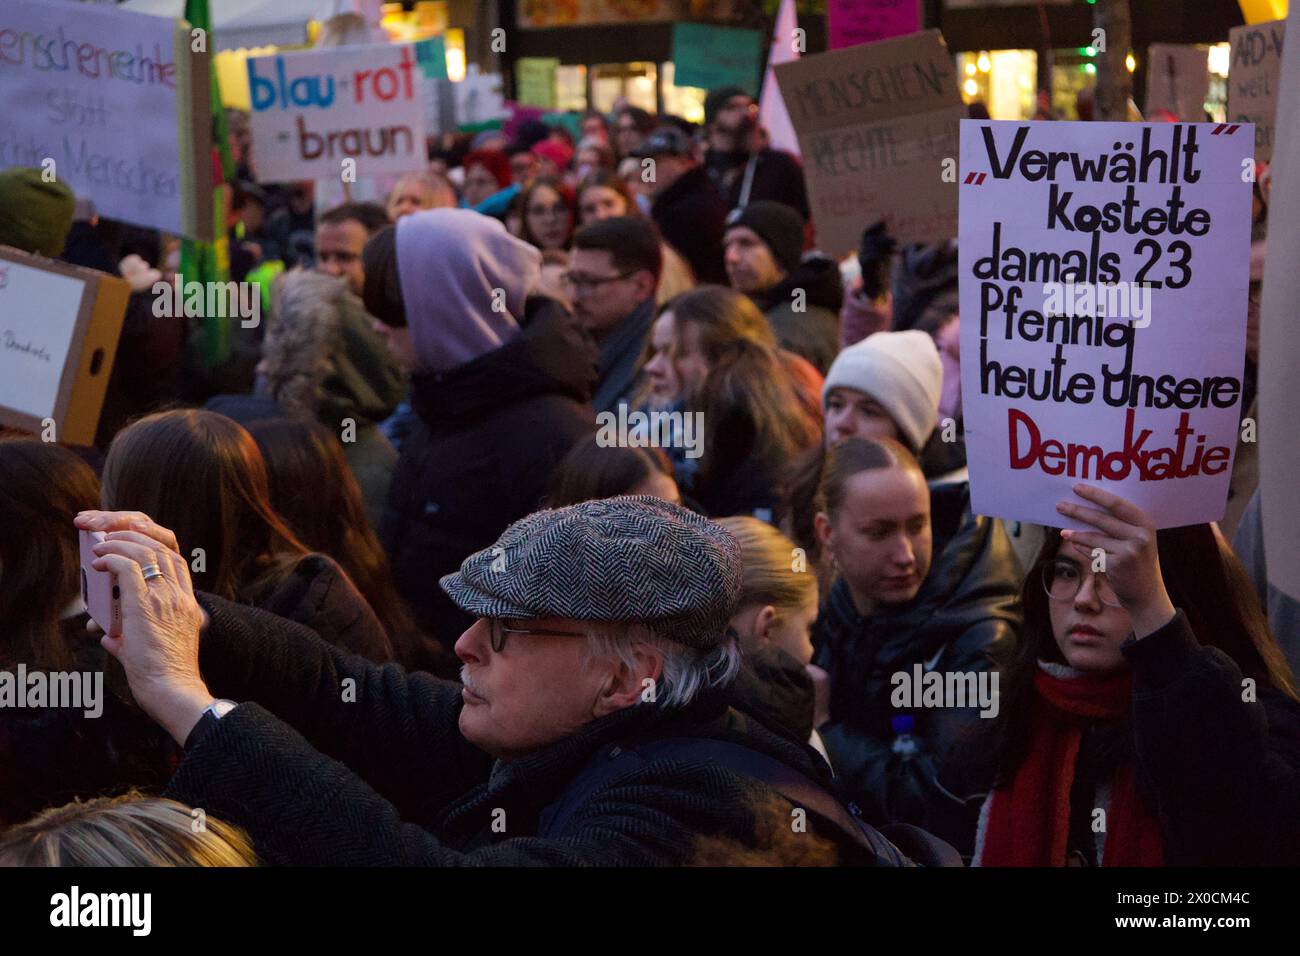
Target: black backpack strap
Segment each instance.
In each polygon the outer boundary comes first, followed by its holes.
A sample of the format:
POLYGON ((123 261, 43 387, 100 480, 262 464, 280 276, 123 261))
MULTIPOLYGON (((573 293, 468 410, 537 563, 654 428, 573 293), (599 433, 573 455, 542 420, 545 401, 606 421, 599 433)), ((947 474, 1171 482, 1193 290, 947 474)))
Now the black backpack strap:
POLYGON ((783 762, 744 745, 707 738, 673 737, 654 741, 635 747, 610 746, 601 750, 574 779, 557 800, 544 809, 539 820, 538 835, 544 837, 559 833, 593 794, 633 768, 658 759, 684 760, 721 766, 767 785, 795 806, 813 813, 869 854, 879 866, 915 866, 913 862, 879 832, 854 815, 826 788, 783 762))

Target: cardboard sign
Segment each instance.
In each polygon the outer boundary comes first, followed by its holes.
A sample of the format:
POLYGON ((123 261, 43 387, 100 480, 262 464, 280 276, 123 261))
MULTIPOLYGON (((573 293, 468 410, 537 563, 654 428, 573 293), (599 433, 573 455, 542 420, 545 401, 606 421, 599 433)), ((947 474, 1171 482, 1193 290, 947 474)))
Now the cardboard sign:
POLYGON ((88 445, 93 442, 131 287, 122 279, 0 246, 0 423, 40 434, 52 420, 57 441, 88 445))
POLYGON ((1150 119, 1161 110, 1187 122, 1199 122, 1205 119, 1206 113, 1204 105, 1209 89, 1208 55, 1205 49, 1189 45, 1153 44, 1149 47, 1145 109, 1145 115, 1150 119))
POLYGON ((672 58, 675 69, 673 80, 675 86, 697 87, 707 90, 725 86, 738 86, 752 96, 757 96, 762 54, 763 36, 756 31, 691 23, 674 24, 672 47, 672 58))
POLYGON ((1276 110, 1286 21, 1279 20, 1266 23, 1235 28, 1230 31, 1231 63, 1228 81, 1228 99, 1227 116, 1230 122, 1256 124, 1255 158, 1259 162, 1268 162, 1272 159, 1274 136, 1274 117, 1276 110))
POLYGON ((961 381, 973 510, 984 514, 1060 527, 1056 502, 1072 499, 1076 481, 1101 486, 1141 506, 1164 528, 1220 519, 1224 511, 1237 437, 1244 362, 1252 186, 1242 175, 1254 147, 1249 125, 965 121, 961 124, 960 251, 961 381))
POLYGON ((247 60, 251 103, 250 124, 261 182, 283 182, 307 179, 341 179, 345 160, 354 160, 356 177, 421 170, 426 166, 424 72, 416 50, 411 44, 383 44, 274 54, 247 60))
POLYGON ((819 248, 836 258, 857 249, 865 227, 881 219, 901 243, 935 241, 954 237, 957 231, 957 195, 955 165, 944 177, 944 159, 956 160, 958 145, 958 121, 967 114, 957 91, 955 66, 938 30, 931 30, 909 36, 820 54, 776 66, 775 73, 799 140, 819 248))
POLYGON ((543 109, 554 109, 556 104, 557 90, 557 73, 560 62, 559 58, 523 57, 516 61, 517 96, 515 101, 523 105, 537 107, 543 109))
POLYGON ((832 50, 881 40, 917 32, 921 29, 920 0, 827 0, 827 17, 829 25, 829 45, 832 50))
POLYGON ((39 0, 6 0, 0 7, 0 166, 45 167, 80 196, 90 198, 101 216, 203 240, 212 239, 212 163, 210 159, 210 90, 208 54, 191 52, 189 31, 180 21, 104 7, 39 0))

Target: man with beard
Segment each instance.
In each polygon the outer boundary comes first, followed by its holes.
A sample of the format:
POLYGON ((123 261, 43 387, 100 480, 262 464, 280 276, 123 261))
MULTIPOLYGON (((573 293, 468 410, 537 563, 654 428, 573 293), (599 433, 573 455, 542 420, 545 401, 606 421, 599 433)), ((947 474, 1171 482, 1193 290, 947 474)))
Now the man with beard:
POLYGON ((706 126, 709 139, 705 162, 706 169, 731 210, 757 200, 774 200, 793 207, 806 221, 810 215, 802 168, 796 158, 785 152, 761 147, 758 141, 758 107, 754 100, 739 87, 721 87, 708 92, 705 103, 706 126))

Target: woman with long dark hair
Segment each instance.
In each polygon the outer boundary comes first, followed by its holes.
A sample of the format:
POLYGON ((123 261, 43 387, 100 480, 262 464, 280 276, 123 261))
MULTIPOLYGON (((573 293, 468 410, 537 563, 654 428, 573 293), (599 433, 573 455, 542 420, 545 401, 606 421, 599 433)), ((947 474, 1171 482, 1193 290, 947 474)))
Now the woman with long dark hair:
POLYGON ((791 458, 819 443, 821 423, 815 399, 801 384, 799 367, 804 361, 780 349, 764 316, 747 297, 721 286, 705 286, 678 297, 665 306, 653 328, 644 370, 646 384, 637 402, 653 410, 703 416, 703 435, 677 434, 670 449, 683 491, 691 495, 713 516, 749 514, 771 521, 783 507, 783 490, 778 479, 791 458), (689 438, 699 447, 685 448, 689 438))
MULTIPOLYGON (((382 625, 346 573, 331 557, 309 551, 272 507, 266 466, 256 443, 244 427, 222 415, 209 411, 175 410, 147 416, 117 434, 104 466, 102 500, 105 511, 139 511, 175 533, 180 552, 191 565, 195 588, 270 611, 310 627, 326 641, 378 661, 390 660, 393 652, 382 625)), ((314 482, 298 490, 303 495, 318 493, 314 482)))
POLYGON ((30 678, 36 672, 73 674, 82 693, 81 706, 0 706, 0 828, 76 797, 89 797, 137 786, 158 792, 169 778, 177 748, 134 703, 119 667, 111 662, 95 638, 87 634, 87 617, 81 595, 79 538, 73 522, 79 512, 98 507, 99 485, 92 469, 73 452, 54 444, 27 437, 0 437, 0 670, 13 672, 22 665, 30 678))
POLYGON ((1064 518, 1088 530, 1051 530, 1024 584, 1025 636, 1010 672, 994 734, 995 787, 982 807, 975 863, 988 866, 1297 864, 1300 860, 1300 815, 1297 811, 1297 781, 1300 768, 1300 707, 1291 675, 1239 564, 1210 524, 1157 530, 1148 514, 1111 492, 1076 484, 1077 501, 1057 506, 1064 518))
POLYGON ((304 545, 337 561, 374 611, 392 643, 397 661, 409 670, 439 670, 446 676, 454 676, 460 666, 447 658, 436 641, 423 637, 393 583, 390 563, 367 516, 359 485, 348 467, 341 443, 329 429, 315 422, 282 418, 253 421, 248 427, 266 462, 272 507, 304 545))

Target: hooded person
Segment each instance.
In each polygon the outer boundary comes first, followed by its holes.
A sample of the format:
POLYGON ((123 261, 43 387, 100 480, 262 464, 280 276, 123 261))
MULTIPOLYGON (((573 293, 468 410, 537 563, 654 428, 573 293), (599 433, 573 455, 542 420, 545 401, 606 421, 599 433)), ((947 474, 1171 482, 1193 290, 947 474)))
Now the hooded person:
POLYGON ((843 286, 837 262, 818 253, 803 258, 805 220, 795 209, 774 200, 758 200, 730 214, 724 239, 724 262, 732 287, 749 296, 765 314, 782 347, 805 358, 824 376, 839 350, 839 314, 843 301, 843 286))
POLYGON ((430 583, 456 568, 466 556, 488 545, 505 526, 533 510, 544 495, 554 467, 578 439, 596 429, 590 401, 597 377, 597 351, 561 303, 535 293, 542 254, 508 233, 500 222, 467 210, 436 209, 415 213, 374 237, 365 247, 365 304, 400 365, 411 374, 411 404, 418 420, 403 444, 379 534, 393 565, 397 589, 410 603, 419 625, 449 644, 471 621, 430 583))
POLYGON ((406 391, 406 377, 373 327, 361 301, 349 292, 345 280, 319 273, 297 272, 285 275, 274 287, 274 306, 263 346, 259 392, 273 399, 290 417, 318 421, 339 436, 349 465, 361 489, 368 516, 377 528, 381 520, 398 454, 376 426, 394 411, 406 391))
POLYGON ((66 240, 73 223, 76 199, 72 190, 61 181, 47 181, 43 176, 43 170, 32 167, 16 167, 0 171, 0 244, 51 258, 57 257, 63 252, 66 240))

